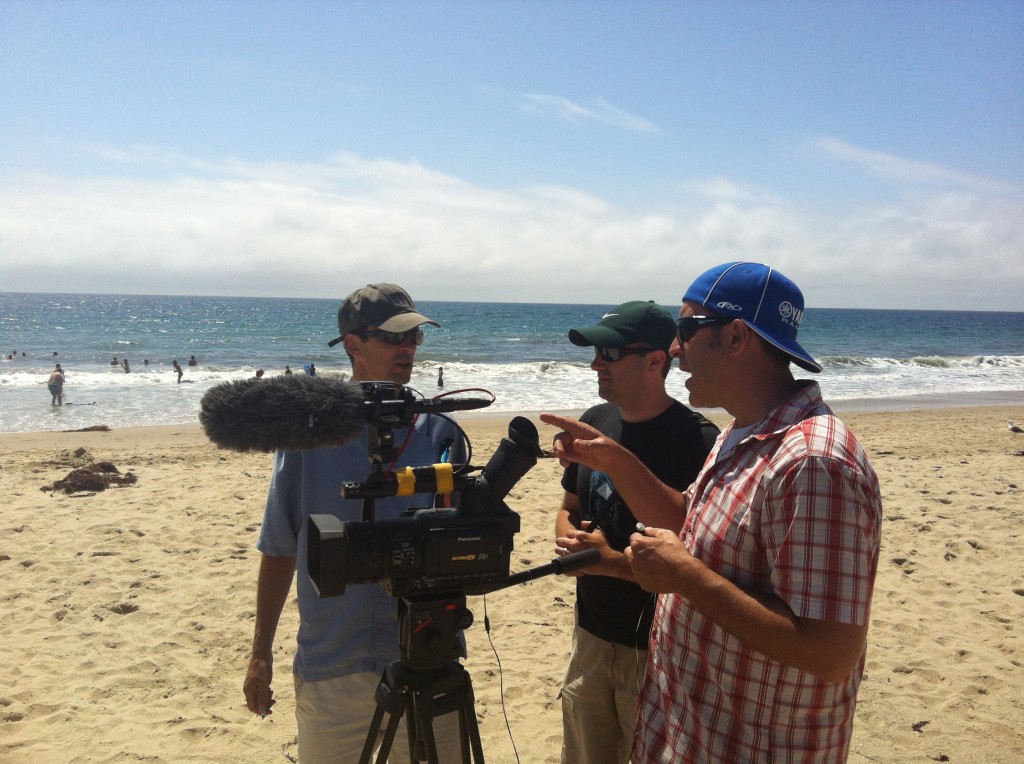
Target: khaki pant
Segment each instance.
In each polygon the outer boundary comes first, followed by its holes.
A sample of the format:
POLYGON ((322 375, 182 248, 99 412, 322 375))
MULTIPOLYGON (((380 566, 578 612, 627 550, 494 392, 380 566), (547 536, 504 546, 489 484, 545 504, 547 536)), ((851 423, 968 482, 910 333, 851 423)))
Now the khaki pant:
MULTIPOLYGON (((323 681, 305 682, 295 676, 296 716, 298 727, 298 757, 300 764, 355 764, 359 760, 376 706, 375 693, 381 675, 369 673, 360 673, 323 681)), ((457 712, 435 718, 432 724, 441 764, 458 764, 461 760, 457 712)), ((387 761, 405 764, 409 761, 406 716, 399 723, 387 761)), ((385 714, 374 750, 379 747, 388 718, 385 714)))
POLYGON ((637 698, 645 673, 648 651, 604 641, 577 626, 574 631, 573 650, 561 692, 563 728, 562 764, 627 764, 630 759, 637 716, 637 698))

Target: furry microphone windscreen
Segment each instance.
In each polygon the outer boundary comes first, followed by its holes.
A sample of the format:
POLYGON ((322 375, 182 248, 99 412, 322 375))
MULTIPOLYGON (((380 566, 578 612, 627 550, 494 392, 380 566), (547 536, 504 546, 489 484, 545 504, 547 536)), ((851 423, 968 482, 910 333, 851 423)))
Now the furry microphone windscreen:
POLYGON ((212 442, 223 448, 241 452, 301 451, 344 445, 362 433, 365 425, 364 400, 361 387, 327 377, 311 377, 295 375, 221 383, 209 389, 201 399, 200 421, 206 434, 212 442))

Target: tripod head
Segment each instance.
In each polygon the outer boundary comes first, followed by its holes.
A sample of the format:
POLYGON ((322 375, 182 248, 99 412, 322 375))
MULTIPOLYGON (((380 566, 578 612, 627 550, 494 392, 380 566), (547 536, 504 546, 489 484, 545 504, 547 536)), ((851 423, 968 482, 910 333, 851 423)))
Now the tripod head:
MULTIPOLYGON (((449 595, 416 595, 399 598, 399 638, 400 662, 411 668, 432 668, 444 662, 457 661, 462 654, 462 644, 458 633, 470 627, 474 621, 473 613, 467 607, 466 592, 455 592, 449 595)), ((549 563, 510 576, 502 582, 469 592, 473 594, 485 594, 551 574, 569 572, 599 562, 600 552, 594 548, 553 560, 549 563)))

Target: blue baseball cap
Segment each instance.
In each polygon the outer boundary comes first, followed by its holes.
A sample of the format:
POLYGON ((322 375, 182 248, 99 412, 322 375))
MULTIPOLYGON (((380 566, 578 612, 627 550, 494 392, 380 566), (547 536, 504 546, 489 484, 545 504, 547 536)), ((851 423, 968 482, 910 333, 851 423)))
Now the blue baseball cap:
POLYGON ((795 364, 808 371, 820 374, 822 368, 797 342, 797 333, 804 314, 804 299, 800 290, 792 281, 770 266, 751 262, 731 262, 710 269, 696 279, 683 297, 683 301, 696 303, 719 314, 740 319, 765 340, 788 355, 795 364))

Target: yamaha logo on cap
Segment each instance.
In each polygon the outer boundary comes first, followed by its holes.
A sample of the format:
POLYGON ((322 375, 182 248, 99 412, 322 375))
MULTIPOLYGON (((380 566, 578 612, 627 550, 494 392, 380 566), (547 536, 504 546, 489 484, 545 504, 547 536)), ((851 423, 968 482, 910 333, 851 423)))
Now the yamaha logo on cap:
POLYGON ((779 313, 784 323, 792 325, 795 329, 799 329, 803 316, 803 310, 796 308, 790 301, 783 301, 779 307, 779 313))

